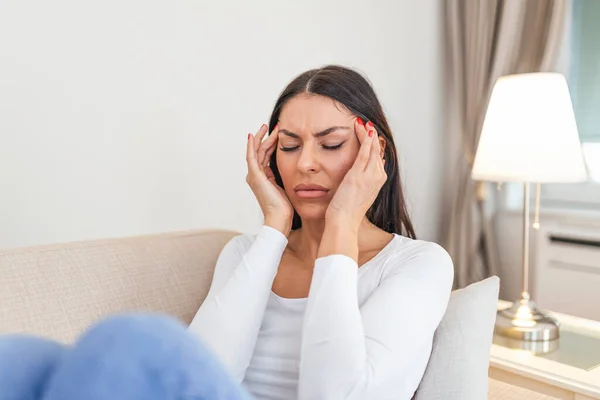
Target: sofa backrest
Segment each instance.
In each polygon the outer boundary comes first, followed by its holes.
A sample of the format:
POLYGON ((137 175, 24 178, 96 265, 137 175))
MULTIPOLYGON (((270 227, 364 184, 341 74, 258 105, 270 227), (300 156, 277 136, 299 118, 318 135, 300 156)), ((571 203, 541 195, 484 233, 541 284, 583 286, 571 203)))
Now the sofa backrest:
POLYGON ((33 247, 0 251, 0 333, 25 332, 44 336, 67 343, 71 342, 92 323, 106 315, 122 311, 154 311, 168 313, 189 324, 207 293, 211 282, 215 263, 222 248, 237 232, 218 230, 191 231, 33 247))
MULTIPOLYGON (((170 314, 189 324, 208 292, 217 259, 223 246, 239 232, 216 230, 201 230, 33 247, 4 251, 0 251, 0 333, 25 332, 44 336, 67 343, 71 342, 92 323, 109 314, 124 311, 156 311, 170 314)), ((446 399, 474 400, 487 397, 487 370, 499 280, 494 277, 452 293, 448 310, 434 340, 434 350, 421 384, 414 398, 427 400, 446 399)))

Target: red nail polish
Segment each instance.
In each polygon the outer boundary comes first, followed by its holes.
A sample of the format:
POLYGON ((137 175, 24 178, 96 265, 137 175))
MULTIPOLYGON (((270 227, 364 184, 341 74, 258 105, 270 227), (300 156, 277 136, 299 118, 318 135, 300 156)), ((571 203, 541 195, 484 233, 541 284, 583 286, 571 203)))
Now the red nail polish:
POLYGON ((273 131, 277 129, 279 124, 277 123, 273 129, 273 131))
POLYGON ((360 125, 364 125, 364 124, 363 120, 359 117, 357 117, 357 121, 360 125))
POLYGON ((369 120, 366 124, 367 127, 369 128, 373 128, 374 126, 372 122, 370 121, 369 120))
POLYGON ((374 131, 373 130, 369 130, 368 132, 368 136, 371 137, 373 136, 374 131))
POLYGON ((250 139, 251 135, 252 134, 248 134, 248 141, 250 139))

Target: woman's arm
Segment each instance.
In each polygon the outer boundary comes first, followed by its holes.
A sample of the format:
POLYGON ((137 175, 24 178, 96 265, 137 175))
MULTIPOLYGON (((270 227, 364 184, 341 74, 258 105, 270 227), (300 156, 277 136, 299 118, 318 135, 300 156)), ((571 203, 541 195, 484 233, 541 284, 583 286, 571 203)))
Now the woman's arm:
POLYGON ((189 331, 199 336, 240 383, 243 379, 253 352, 273 282, 284 250, 287 244, 287 237, 279 231, 265 224, 260 230, 254 242, 249 246, 242 243, 241 238, 234 238, 223 249, 218 259, 211 287, 208 294, 189 327, 189 331))
POLYGON ((265 222, 252 245, 243 242, 246 237, 232 239, 223 249, 218 259, 211 287, 205 300, 190 325, 188 330, 201 337, 239 382, 243 380, 253 352, 274 278, 276 274, 283 252, 288 243, 287 236, 290 232, 294 211, 282 187, 278 186, 268 162, 278 143, 277 125, 266 140, 262 141, 269 128, 263 123, 256 135, 248 134, 246 158, 248 169, 246 181, 252 190, 262 210, 265 222))
POLYGON ((437 245, 421 242, 423 248, 408 260, 389 260, 386 267, 389 274, 383 277, 379 286, 359 310, 357 290, 358 265, 352 256, 341 254, 326 255, 316 260, 304 322, 300 369, 299 400, 375 399, 382 398, 382 388, 389 388, 392 382, 403 385, 402 378, 413 368, 416 359, 429 356, 434 333, 447 307, 453 278, 453 269, 451 259, 445 251, 437 245))

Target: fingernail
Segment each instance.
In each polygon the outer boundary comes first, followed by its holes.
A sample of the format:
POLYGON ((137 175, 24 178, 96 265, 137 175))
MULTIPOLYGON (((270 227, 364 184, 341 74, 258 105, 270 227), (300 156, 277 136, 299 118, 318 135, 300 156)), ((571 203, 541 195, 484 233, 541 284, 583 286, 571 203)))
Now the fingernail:
POLYGON ((273 131, 277 129, 278 127, 278 122, 273 129, 273 131))
POLYGON ((250 139, 251 135, 252 134, 248 134, 248 141, 250 139))
POLYGON ((360 125, 364 125, 364 124, 363 120, 359 117, 357 117, 357 121, 360 125))
POLYGON ((372 122, 370 121, 369 120, 366 124, 367 127, 369 128, 373 128, 374 126, 372 122))
POLYGON ((373 130, 369 130, 368 132, 368 136, 371 137, 373 136, 374 131, 373 130))

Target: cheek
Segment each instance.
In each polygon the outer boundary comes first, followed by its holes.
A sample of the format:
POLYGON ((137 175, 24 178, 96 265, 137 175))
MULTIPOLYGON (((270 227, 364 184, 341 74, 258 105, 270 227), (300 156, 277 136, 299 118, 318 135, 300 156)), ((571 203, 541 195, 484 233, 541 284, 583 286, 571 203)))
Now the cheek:
POLYGON ((295 165, 291 157, 287 154, 278 151, 277 156, 277 168, 284 184, 287 182, 293 172, 295 165))
POLYGON ((352 166, 356 158, 356 152, 351 150, 349 151, 340 151, 337 155, 329 157, 324 161, 323 166, 328 172, 328 174, 334 185, 336 187, 340 184, 343 179, 348 171, 352 166))

